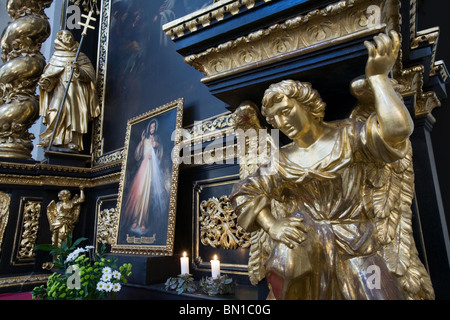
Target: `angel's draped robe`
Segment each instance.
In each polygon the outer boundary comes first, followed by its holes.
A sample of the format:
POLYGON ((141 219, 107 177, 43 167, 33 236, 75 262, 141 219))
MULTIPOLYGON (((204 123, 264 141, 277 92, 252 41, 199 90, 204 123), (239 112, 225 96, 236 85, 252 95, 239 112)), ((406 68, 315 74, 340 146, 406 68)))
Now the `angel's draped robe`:
POLYGON ((281 147, 278 159, 272 159, 271 165, 275 166, 275 174, 265 176, 261 168, 253 175, 236 184, 233 188, 231 200, 238 216, 238 222, 248 233, 260 229, 256 222, 256 217, 262 208, 270 206, 274 199, 284 207, 283 212, 271 211, 278 218, 296 215, 304 219, 303 223, 307 226, 306 240, 296 248, 290 249, 282 243, 276 243, 266 263, 267 279, 276 298, 287 299, 403 299, 403 293, 396 277, 391 274, 379 252, 381 246, 378 241, 376 227, 373 220, 373 207, 365 206, 364 193, 366 178, 366 170, 369 164, 381 164, 395 161, 404 157, 410 147, 410 140, 406 141, 394 149, 384 141, 379 131, 376 117, 374 113, 366 122, 357 122, 350 119, 330 124, 338 130, 336 140, 330 154, 309 167, 302 167, 289 160, 281 147), (376 269, 381 279, 370 279, 376 269), (375 280, 381 280, 381 287, 374 290, 375 280))

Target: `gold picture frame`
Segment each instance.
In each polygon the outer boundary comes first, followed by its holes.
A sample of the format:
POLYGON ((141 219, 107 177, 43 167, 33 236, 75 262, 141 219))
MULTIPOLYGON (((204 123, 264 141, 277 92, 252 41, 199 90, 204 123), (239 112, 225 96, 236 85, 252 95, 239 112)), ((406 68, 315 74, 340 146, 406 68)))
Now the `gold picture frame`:
POLYGON ((171 159, 173 149, 180 143, 184 99, 180 98, 129 120, 126 133, 117 207, 118 213, 115 242, 111 248, 111 253, 145 255, 172 255, 174 242, 179 163, 171 159))

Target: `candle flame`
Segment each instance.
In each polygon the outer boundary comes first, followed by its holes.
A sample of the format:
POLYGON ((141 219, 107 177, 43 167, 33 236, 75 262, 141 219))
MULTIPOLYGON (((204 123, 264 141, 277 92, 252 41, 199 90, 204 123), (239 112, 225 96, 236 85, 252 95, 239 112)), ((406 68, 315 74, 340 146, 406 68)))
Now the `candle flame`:
POLYGON ((214 259, 216 262, 217 259, 217 255, 214 255, 214 259))
POLYGON ((186 251, 185 253, 184 251, 183 256, 186 257, 187 255, 186 251))

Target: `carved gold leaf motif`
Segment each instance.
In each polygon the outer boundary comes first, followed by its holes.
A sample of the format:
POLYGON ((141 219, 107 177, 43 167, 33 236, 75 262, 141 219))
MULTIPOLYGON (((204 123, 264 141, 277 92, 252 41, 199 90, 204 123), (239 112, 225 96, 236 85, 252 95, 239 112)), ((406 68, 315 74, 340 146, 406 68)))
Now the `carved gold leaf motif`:
POLYGON ((223 196, 218 199, 214 197, 204 201, 200 205, 200 209, 201 215, 199 220, 201 233, 200 237, 203 244, 207 246, 211 246, 215 248, 222 247, 226 249, 238 249, 239 247, 246 248, 250 246, 250 235, 243 230, 236 222, 237 216, 234 212, 229 199, 228 196, 223 196))

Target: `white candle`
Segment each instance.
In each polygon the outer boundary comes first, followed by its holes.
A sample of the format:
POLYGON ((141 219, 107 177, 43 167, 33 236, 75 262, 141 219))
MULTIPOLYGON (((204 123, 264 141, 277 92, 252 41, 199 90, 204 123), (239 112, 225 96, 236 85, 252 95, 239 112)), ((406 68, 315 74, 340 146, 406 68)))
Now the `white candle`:
POLYGON ((221 261, 217 260, 217 256, 215 254, 214 259, 215 260, 211 260, 211 266, 212 278, 218 278, 220 275, 220 262, 221 261))
POLYGON ((189 274, 189 259, 186 255, 186 253, 185 251, 183 257, 180 258, 181 268, 181 275, 189 274))

